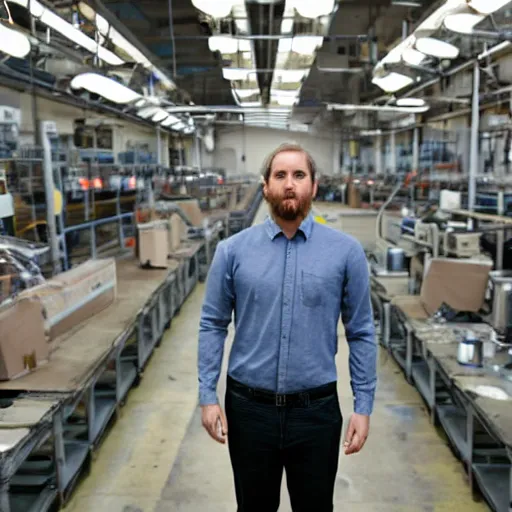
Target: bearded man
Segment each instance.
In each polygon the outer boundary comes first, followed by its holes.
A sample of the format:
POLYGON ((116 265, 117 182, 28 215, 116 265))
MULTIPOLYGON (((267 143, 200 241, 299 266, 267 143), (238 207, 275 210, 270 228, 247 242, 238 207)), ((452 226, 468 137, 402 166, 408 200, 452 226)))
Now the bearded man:
POLYGON ((310 154, 297 144, 282 144, 269 156, 263 170, 263 191, 270 208, 270 215, 263 224, 252 226, 218 244, 209 272, 200 322, 198 364, 200 405, 202 409, 202 424, 212 438, 221 443, 228 443, 239 512, 276 512, 279 507, 282 476, 284 469, 293 512, 332 512, 343 419, 337 393, 337 327, 341 315, 349 347, 349 367, 354 400, 354 411, 348 425, 344 442, 345 454, 359 453, 367 438, 376 385, 376 348, 366 255, 360 243, 348 235, 314 221, 311 208, 317 189, 317 168, 310 154), (235 336, 229 358, 224 414, 217 396, 217 386, 221 368, 227 331, 234 310, 235 316, 235 336))

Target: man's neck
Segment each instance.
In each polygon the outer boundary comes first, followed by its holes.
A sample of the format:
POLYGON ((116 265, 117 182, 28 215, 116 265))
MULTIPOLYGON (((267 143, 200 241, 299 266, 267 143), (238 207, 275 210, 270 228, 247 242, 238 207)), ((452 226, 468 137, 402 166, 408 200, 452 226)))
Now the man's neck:
POLYGON ((296 233, 304 219, 299 216, 296 220, 290 221, 285 220, 277 216, 273 215, 272 217, 274 221, 281 229, 287 238, 290 239, 294 237, 296 233))

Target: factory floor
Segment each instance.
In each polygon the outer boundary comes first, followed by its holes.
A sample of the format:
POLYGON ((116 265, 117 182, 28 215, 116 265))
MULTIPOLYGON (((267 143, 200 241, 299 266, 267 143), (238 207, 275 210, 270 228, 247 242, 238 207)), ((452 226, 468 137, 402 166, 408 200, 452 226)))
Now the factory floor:
MULTIPOLYGON (((69 512, 236 512, 236 505, 227 447, 214 442, 202 429, 197 401, 197 382, 196 363, 198 322, 205 285, 198 285, 185 304, 150 361, 138 388, 132 390, 118 420, 95 455, 91 472, 80 484, 67 508, 69 512)), ((483 502, 477 503, 472 500, 462 467, 450 450, 443 438, 430 423, 424 404, 415 389, 406 383, 401 371, 385 352, 381 351, 379 358, 379 380, 374 413, 371 419, 370 435, 362 453, 350 456, 341 455, 335 493, 335 511, 366 512, 403 512, 407 511, 468 512, 490 510, 483 502)), ((347 362, 348 352, 347 346, 341 338, 338 359, 340 401, 346 424, 351 412, 352 402, 347 362)), ((291 511, 284 480, 280 511, 291 511)), ((219 397, 224 394, 225 366, 219 385, 219 397)), ((260 211, 256 222, 264 215, 260 211)))

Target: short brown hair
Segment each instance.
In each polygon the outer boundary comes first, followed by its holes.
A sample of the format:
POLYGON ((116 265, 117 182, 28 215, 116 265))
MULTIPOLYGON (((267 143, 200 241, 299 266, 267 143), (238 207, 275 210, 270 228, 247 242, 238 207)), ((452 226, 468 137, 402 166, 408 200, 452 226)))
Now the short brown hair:
POLYGON ((293 151, 299 152, 303 153, 306 157, 313 184, 316 181, 317 167, 310 153, 297 143, 293 142, 285 142, 277 147, 267 158, 264 165, 262 174, 265 182, 268 183, 270 177, 271 169, 272 164, 275 157, 282 152, 293 151))

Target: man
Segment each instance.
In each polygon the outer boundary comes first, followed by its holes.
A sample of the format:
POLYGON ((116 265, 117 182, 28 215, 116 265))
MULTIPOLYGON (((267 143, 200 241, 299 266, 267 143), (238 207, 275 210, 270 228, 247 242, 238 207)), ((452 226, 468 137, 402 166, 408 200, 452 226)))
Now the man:
POLYGON ((360 452, 368 435, 376 383, 376 350, 366 257, 360 243, 346 234, 315 222, 310 211, 317 190, 315 162, 298 144, 283 144, 271 154, 264 169, 263 194, 272 213, 263 224, 253 226, 221 242, 217 247, 208 276, 200 324, 198 361, 200 401, 203 425, 212 438, 221 443, 228 442, 239 512, 273 512, 278 510, 283 468, 285 472, 293 511, 321 512, 332 511, 334 486, 338 465, 342 420, 336 389, 337 324, 341 313, 350 349, 349 362, 355 405, 345 439, 345 454, 360 452), (235 314, 235 337, 230 355, 225 403, 226 418, 219 404, 216 391, 222 362, 225 341, 233 310, 235 314))

